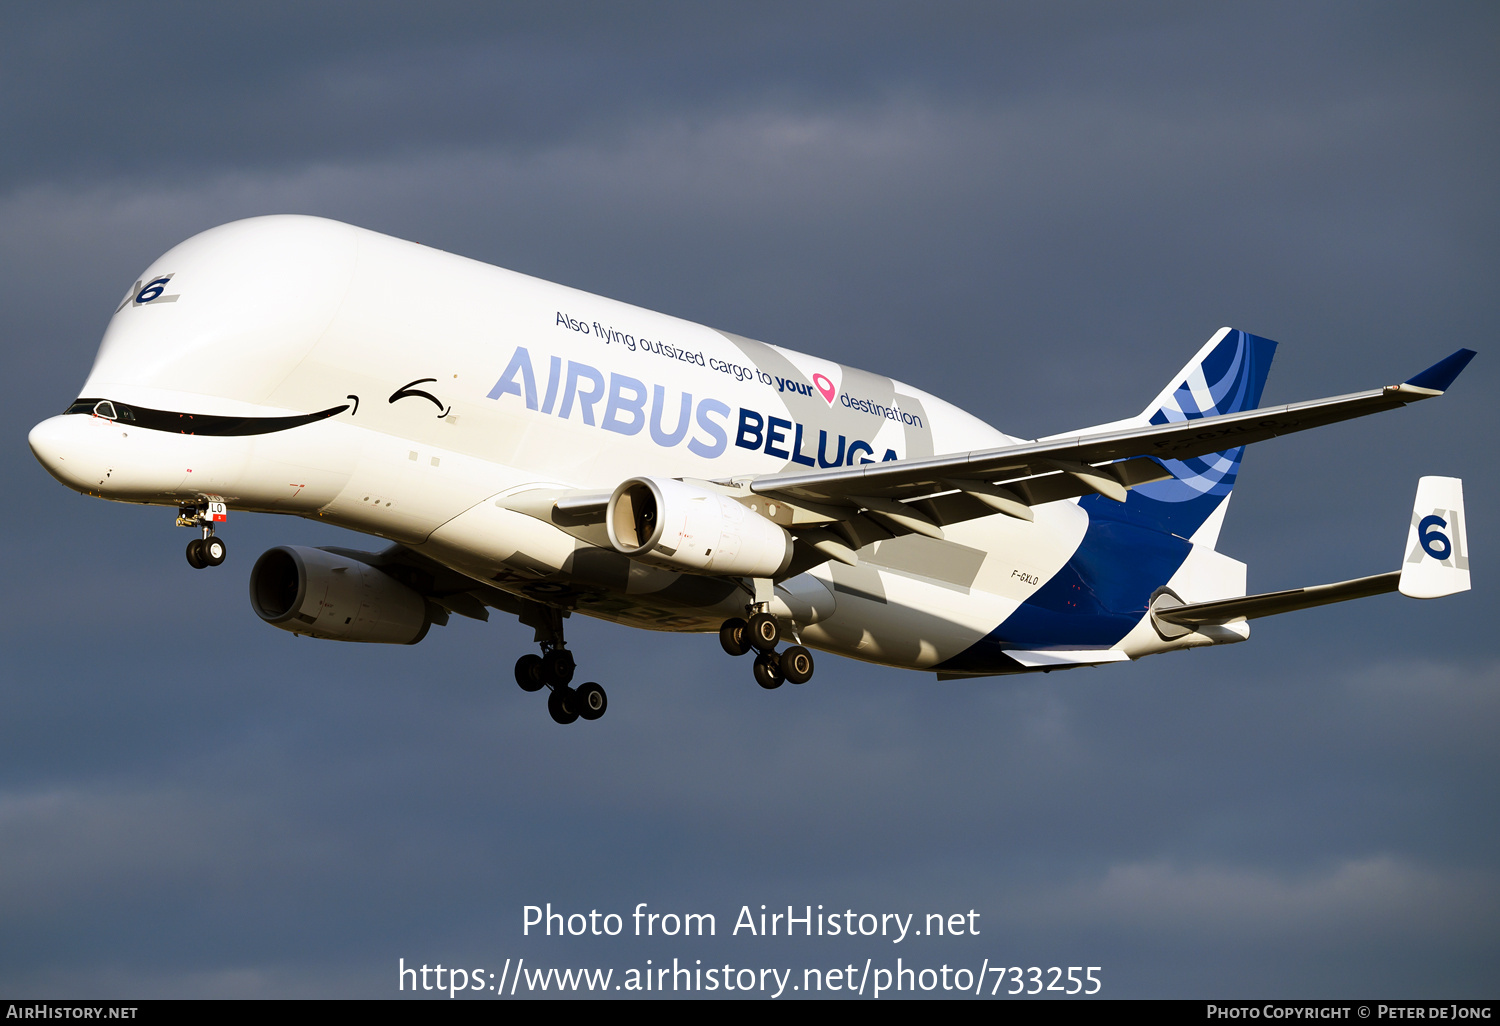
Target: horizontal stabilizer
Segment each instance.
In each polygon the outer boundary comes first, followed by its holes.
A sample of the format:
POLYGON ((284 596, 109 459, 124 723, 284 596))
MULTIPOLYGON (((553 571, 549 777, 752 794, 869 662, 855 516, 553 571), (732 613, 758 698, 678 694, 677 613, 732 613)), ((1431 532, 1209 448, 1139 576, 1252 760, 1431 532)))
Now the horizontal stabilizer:
POLYGON ((1004 653, 1023 666, 1030 668, 1042 668, 1101 664, 1128 660, 1129 656, 1124 652, 1117 649, 1104 649, 1062 650, 1008 650, 1004 653))
POLYGON ((1165 593, 1152 605, 1152 617, 1159 621, 1190 628, 1224 624, 1239 620, 1255 618, 1396 591, 1402 575, 1399 570, 1383 574, 1336 583, 1183 605, 1171 604, 1175 601, 1165 593))
MULTIPOLYGON (((1277 614, 1396 591, 1414 598, 1434 598, 1469 590, 1470 582, 1461 479, 1429 476, 1419 480, 1402 570, 1331 584, 1187 604, 1181 604, 1171 593, 1162 592, 1152 604, 1151 615, 1157 624, 1191 629, 1277 614)), ((1433 373, 1456 360, 1458 353, 1418 377, 1433 373)))

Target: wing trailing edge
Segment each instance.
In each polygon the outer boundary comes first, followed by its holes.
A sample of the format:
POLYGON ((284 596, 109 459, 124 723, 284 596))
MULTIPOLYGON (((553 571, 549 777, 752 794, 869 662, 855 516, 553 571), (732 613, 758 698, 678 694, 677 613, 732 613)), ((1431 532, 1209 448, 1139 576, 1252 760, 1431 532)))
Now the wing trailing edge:
MULTIPOLYGON (((972 479, 1002 485, 1027 478, 1068 473, 1058 466, 1108 473, 1110 464, 1141 457, 1182 460, 1401 407, 1441 394, 1474 355, 1471 350, 1460 350, 1407 381, 1364 392, 1163 424, 1147 424, 1113 431, 1054 438, 1016 445, 917 460, 896 461, 814 472, 782 473, 760 476, 749 483, 750 491, 821 504, 857 506, 856 495, 908 500, 947 490, 951 479, 972 479)), ((1096 489, 1085 487, 1075 494, 1096 489)))

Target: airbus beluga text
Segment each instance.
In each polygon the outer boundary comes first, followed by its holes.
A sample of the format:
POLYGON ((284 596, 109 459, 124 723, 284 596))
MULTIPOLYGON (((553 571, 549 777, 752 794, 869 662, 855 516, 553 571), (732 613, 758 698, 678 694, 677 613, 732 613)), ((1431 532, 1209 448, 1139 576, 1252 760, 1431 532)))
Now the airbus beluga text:
POLYGON ((1214 547, 1245 444, 1441 395, 1475 354, 1463 349, 1398 385, 1276 408, 1257 408, 1276 343, 1238 330, 1220 329, 1137 417, 1034 441, 1009 436, 938 398, 891 379, 331 221, 274 215, 227 224, 184 241, 147 269, 118 306, 79 399, 29 433, 34 455, 64 485, 100 498, 177 507, 177 524, 195 530, 186 558, 196 568, 220 564, 227 550, 217 531, 232 509, 313 517, 389 540, 382 552, 280 545, 260 555, 250 574, 251 605, 264 621, 299 635, 356 642, 415 643, 454 613, 483 620, 496 608, 533 627, 541 651, 520 657, 515 677, 525 691, 549 689, 548 710, 559 723, 602 716, 608 699, 597 682, 577 685, 563 622, 573 611, 651 630, 717 633, 730 655, 755 651, 754 678, 766 689, 813 676, 812 649, 957 678, 1099 664, 1248 638, 1247 619, 1395 590, 1428 599, 1470 587, 1461 485, 1456 478, 1422 477, 1400 570, 1340 583, 1247 597, 1244 566, 1214 547))

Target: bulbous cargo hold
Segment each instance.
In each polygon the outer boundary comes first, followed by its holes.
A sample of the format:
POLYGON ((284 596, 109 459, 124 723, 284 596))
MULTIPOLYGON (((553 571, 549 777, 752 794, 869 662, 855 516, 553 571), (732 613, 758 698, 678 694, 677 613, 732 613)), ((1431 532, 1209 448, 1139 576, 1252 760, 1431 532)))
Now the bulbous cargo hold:
POLYGON ((793 540, 786 530, 727 495, 671 479, 640 477, 626 480, 614 490, 607 508, 606 523, 610 542, 618 552, 640 561, 686 572, 731 576, 776 577, 789 565, 793 554, 793 540))
POLYGON ((326 550, 301 546, 278 546, 263 553, 252 570, 249 585, 252 608, 265 622, 292 633, 331 640, 394 644, 415 644, 424 638, 432 622, 425 598, 373 566, 326 550))

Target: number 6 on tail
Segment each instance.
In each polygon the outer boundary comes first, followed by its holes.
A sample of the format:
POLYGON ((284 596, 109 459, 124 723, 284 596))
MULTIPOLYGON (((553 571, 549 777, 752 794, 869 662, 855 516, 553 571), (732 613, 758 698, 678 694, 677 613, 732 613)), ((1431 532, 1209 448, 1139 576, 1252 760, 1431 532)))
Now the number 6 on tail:
POLYGON ((1399 587, 1401 594, 1416 598, 1433 598, 1470 590, 1468 550, 1464 521, 1462 482, 1457 478, 1429 476, 1420 478, 1414 506, 1399 587))

